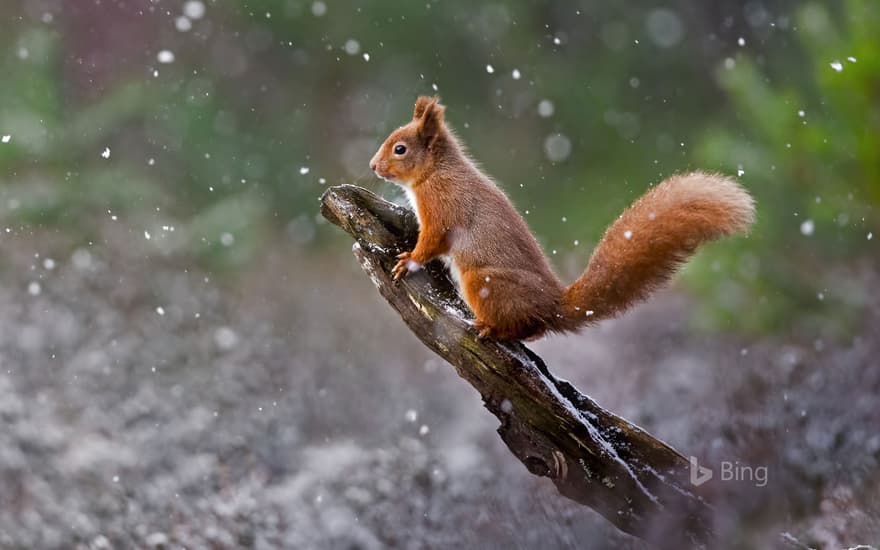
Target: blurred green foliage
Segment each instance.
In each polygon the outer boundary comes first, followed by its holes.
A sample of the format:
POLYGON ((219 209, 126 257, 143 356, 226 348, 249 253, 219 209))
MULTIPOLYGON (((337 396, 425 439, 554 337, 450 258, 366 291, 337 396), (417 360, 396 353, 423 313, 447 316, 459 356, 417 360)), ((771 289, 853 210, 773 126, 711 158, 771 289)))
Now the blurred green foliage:
MULTIPOLYGON (((753 190, 759 205, 759 223, 751 240, 736 243, 737 253, 703 258, 702 270, 691 274, 694 284, 708 293, 717 289, 704 262, 711 261, 715 272, 734 273, 759 307, 742 309, 737 315, 743 326, 784 329, 795 313, 816 329, 821 325, 834 327, 841 335, 849 332, 869 289, 848 283, 844 267, 865 256, 869 266, 877 257, 873 233, 877 231, 880 200, 880 48, 875 31, 880 27, 880 4, 866 0, 848 0, 843 15, 836 22, 829 10, 816 3, 807 4, 793 13, 802 54, 799 59, 779 59, 780 63, 797 63, 801 70, 792 78, 780 77, 780 68, 759 66, 745 54, 717 70, 717 81, 730 97, 731 107, 722 120, 714 120, 705 133, 697 157, 710 166, 723 166, 726 171, 744 170, 743 181, 753 190)), ((722 309, 705 313, 717 315, 722 309)))
POLYGON ((769 330, 833 316, 842 335, 856 319, 862 290, 830 268, 876 262, 876 248, 866 235, 877 231, 880 46, 871 32, 880 24, 877 4, 867 0, 798 4, 783 2, 634 2, 621 5, 519 1, 478 5, 460 1, 397 2, 243 1, 203 3, 204 16, 187 17, 189 3, 137 0, 126 4, 68 3, 53 13, 23 1, 0 6, 4 31, 0 36, 0 134, 12 137, 0 146, 0 215, 5 223, 27 229, 59 228, 84 240, 99 237, 107 225, 132 239, 149 238, 160 250, 196 257, 209 268, 244 266, 281 235, 306 245, 329 238, 316 219, 317 198, 327 185, 352 181, 397 197, 399 192, 371 177, 366 162, 387 133, 408 118, 416 94, 439 93, 449 107, 448 118, 478 160, 511 194, 566 279, 580 271, 603 228, 647 186, 676 171, 699 167, 737 173, 758 198, 760 221, 751 237, 712 245, 686 269, 685 279, 700 298, 694 319, 705 326, 769 330), (551 135, 570 143, 570 154, 551 162, 545 149, 551 135), (163 49, 175 54, 172 64, 158 61, 163 49), (810 219, 815 230, 804 236, 800 225, 810 219))

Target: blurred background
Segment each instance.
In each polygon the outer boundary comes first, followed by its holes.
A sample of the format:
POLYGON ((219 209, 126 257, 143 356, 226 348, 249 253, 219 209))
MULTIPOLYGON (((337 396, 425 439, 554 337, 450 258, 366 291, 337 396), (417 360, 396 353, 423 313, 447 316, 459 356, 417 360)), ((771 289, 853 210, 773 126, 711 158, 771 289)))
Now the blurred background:
POLYGON ((353 182, 400 202, 401 192, 371 175, 366 163, 387 134, 408 120, 417 94, 440 94, 450 122, 486 171, 503 183, 566 281, 579 274, 604 227, 648 186, 677 171, 699 168, 734 174, 757 198, 759 220, 750 236, 709 245, 651 304, 579 336, 547 338, 534 346, 554 371, 606 406, 710 465, 728 461, 770 469, 766 487, 733 481, 717 487, 718 526, 727 547, 841 547, 880 541, 879 475, 880 445, 880 300, 877 296, 880 222, 880 5, 870 0, 667 2, 368 2, 325 0, 13 0, 0 7, 0 548, 224 548, 537 547, 646 548, 590 511, 561 498, 547 481, 531 477, 500 442, 477 394, 415 340, 355 264, 347 237, 318 217, 318 197, 330 185, 353 182))

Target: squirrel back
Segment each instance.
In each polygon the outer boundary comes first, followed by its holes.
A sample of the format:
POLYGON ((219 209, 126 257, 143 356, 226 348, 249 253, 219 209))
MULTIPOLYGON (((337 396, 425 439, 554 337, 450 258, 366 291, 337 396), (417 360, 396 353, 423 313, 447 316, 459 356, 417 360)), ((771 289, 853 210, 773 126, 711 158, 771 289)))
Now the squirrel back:
POLYGON ((444 120, 444 108, 436 98, 420 97, 414 106, 413 121, 391 133, 369 164, 377 175, 404 187, 416 211, 421 229, 415 249, 401 254, 392 274, 398 279, 438 256, 446 261, 463 297, 476 316, 476 326, 481 336, 505 340, 535 338, 547 332, 573 331, 585 325, 617 315, 642 300, 671 277, 679 266, 704 242, 746 230, 755 218, 752 197, 730 177, 700 172, 672 176, 645 193, 610 226, 596 248, 584 273, 569 287, 560 282, 527 225, 502 190, 470 160, 444 120))

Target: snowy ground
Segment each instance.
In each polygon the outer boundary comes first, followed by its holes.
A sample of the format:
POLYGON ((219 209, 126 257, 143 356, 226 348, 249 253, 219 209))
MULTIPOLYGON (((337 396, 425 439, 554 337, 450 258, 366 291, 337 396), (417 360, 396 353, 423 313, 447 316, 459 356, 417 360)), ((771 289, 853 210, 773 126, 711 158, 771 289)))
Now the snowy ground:
MULTIPOLYGON (((558 496, 548 481, 531 476, 495 435, 496 420, 482 409, 477 394, 411 336, 350 259, 313 257, 287 244, 234 280, 217 281, 183 263, 113 244, 74 251, 38 237, 5 242, 0 273, 0 548, 238 548, 429 548, 458 547, 537 548, 646 548, 592 512, 558 496)), ((715 484, 720 532, 741 547, 771 547, 785 531, 817 547, 831 548, 880 541, 880 469, 880 346, 875 315, 852 343, 737 340, 689 332, 682 323, 686 302, 675 293, 666 293, 636 313, 580 336, 544 340, 534 346, 554 370, 603 404, 712 466, 725 460, 769 468, 766 487, 733 481, 715 484)))

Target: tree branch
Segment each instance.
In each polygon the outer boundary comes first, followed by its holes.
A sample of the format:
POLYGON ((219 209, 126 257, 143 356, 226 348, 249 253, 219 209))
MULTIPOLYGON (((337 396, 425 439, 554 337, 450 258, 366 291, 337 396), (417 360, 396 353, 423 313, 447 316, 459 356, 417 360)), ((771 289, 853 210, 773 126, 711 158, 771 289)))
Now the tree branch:
POLYGON ((522 344, 478 340, 469 320, 471 314, 454 289, 443 267, 432 265, 396 284, 389 277, 395 254, 412 249, 419 229, 413 213, 357 186, 344 185, 328 189, 321 198, 323 216, 355 238, 354 254, 381 294, 400 315, 413 333, 427 346, 454 366, 458 374, 480 392, 486 408, 500 420, 499 434, 510 450, 532 474, 549 477, 562 495, 596 510, 623 531, 665 547, 705 547, 713 541, 711 507, 695 493, 688 480, 689 466, 687 459, 668 445, 602 407, 567 382, 553 376, 539 357, 522 344))

